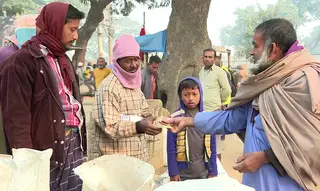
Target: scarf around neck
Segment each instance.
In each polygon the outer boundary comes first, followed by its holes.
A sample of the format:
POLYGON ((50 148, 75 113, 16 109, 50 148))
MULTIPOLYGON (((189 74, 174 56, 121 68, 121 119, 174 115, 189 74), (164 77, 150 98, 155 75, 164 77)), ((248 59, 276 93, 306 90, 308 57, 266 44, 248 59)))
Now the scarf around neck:
POLYGON ((36 20, 36 25, 41 31, 37 35, 33 37, 22 46, 25 47, 30 44, 43 45, 50 50, 55 57, 57 58, 59 66, 61 70, 61 73, 64 83, 69 90, 72 91, 71 64, 69 59, 66 54, 66 50, 64 46, 61 42, 62 37, 62 33, 69 6, 69 4, 58 2, 55 2, 45 5, 36 20))

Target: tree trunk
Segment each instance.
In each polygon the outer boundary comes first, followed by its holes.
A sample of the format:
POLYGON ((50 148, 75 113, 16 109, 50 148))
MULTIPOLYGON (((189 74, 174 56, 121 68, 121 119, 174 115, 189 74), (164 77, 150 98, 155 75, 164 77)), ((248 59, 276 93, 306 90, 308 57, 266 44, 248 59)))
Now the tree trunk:
POLYGON ((211 42, 209 39, 207 31, 207 19, 211 0, 189 0, 185 1, 179 0, 172 0, 172 12, 167 30, 167 45, 168 61, 162 67, 159 74, 160 82, 160 87, 159 87, 161 98, 166 108, 172 113, 179 105, 179 99, 177 93, 177 89, 180 81, 187 76, 196 76, 197 78, 202 62, 201 58, 203 50, 211 47, 211 42))
MULTIPOLYGON (((90 8, 84 24, 80 29, 79 32, 79 37, 76 43, 76 46, 81 46, 85 48, 86 48, 89 40, 101 21, 102 21, 104 17, 103 12, 106 7, 112 0, 90 0, 90 8)), ((84 63, 85 63, 85 58, 86 50, 76 50, 74 55, 73 56, 72 61, 75 66, 80 61, 84 63)))

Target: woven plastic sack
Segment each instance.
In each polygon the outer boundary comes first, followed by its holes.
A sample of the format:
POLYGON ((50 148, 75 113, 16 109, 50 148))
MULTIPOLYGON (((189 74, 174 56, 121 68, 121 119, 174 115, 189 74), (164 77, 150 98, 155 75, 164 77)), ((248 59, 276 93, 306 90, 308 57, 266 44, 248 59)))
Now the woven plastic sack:
POLYGON ((13 156, 9 155, 0 155, 0 190, 3 191, 50 191, 50 158, 52 154, 52 148, 44 151, 40 151, 29 149, 21 149, 12 149, 13 156))
POLYGON ((151 165, 136 158, 130 157, 123 155, 105 155, 91 161, 85 163, 81 165, 75 169, 75 173, 80 176, 83 181, 83 191, 152 191, 154 182, 153 180, 155 172, 154 168, 151 165))

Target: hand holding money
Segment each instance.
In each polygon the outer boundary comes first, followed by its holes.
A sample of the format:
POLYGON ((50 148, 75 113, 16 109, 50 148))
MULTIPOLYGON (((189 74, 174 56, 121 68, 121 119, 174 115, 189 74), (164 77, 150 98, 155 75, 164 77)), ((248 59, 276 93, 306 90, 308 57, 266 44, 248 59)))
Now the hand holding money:
POLYGON ((162 129, 156 128, 154 124, 155 118, 151 116, 143 119, 137 122, 136 123, 136 130, 138 134, 142 134, 145 133, 149 135, 153 135, 153 136, 158 134, 162 132, 162 129))
POLYGON ((158 117, 153 123, 156 128, 160 128, 171 129, 172 127, 171 125, 165 122, 166 117, 158 117))
POLYGON ((176 118, 166 118, 162 120, 164 123, 169 124, 173 127, 169 129, 174 133, 176 133, 180 132, 187 127, 194 127, 194 125, 193 118, 189 117, 178 117, 176 118))

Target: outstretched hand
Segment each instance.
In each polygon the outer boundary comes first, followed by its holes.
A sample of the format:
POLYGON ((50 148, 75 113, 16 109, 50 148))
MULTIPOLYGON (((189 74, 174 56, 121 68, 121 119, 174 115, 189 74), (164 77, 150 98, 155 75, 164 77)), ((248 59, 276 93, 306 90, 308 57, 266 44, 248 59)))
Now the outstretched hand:
POLYGON ((180 132, 187 127, 194 127, 194 125, 193 118, 189 117, 178 117, 176 118, 164 118, 163 121, 164 122, 171 125, 172 126, 171 130, 173 133, 177 133, 180 132))

